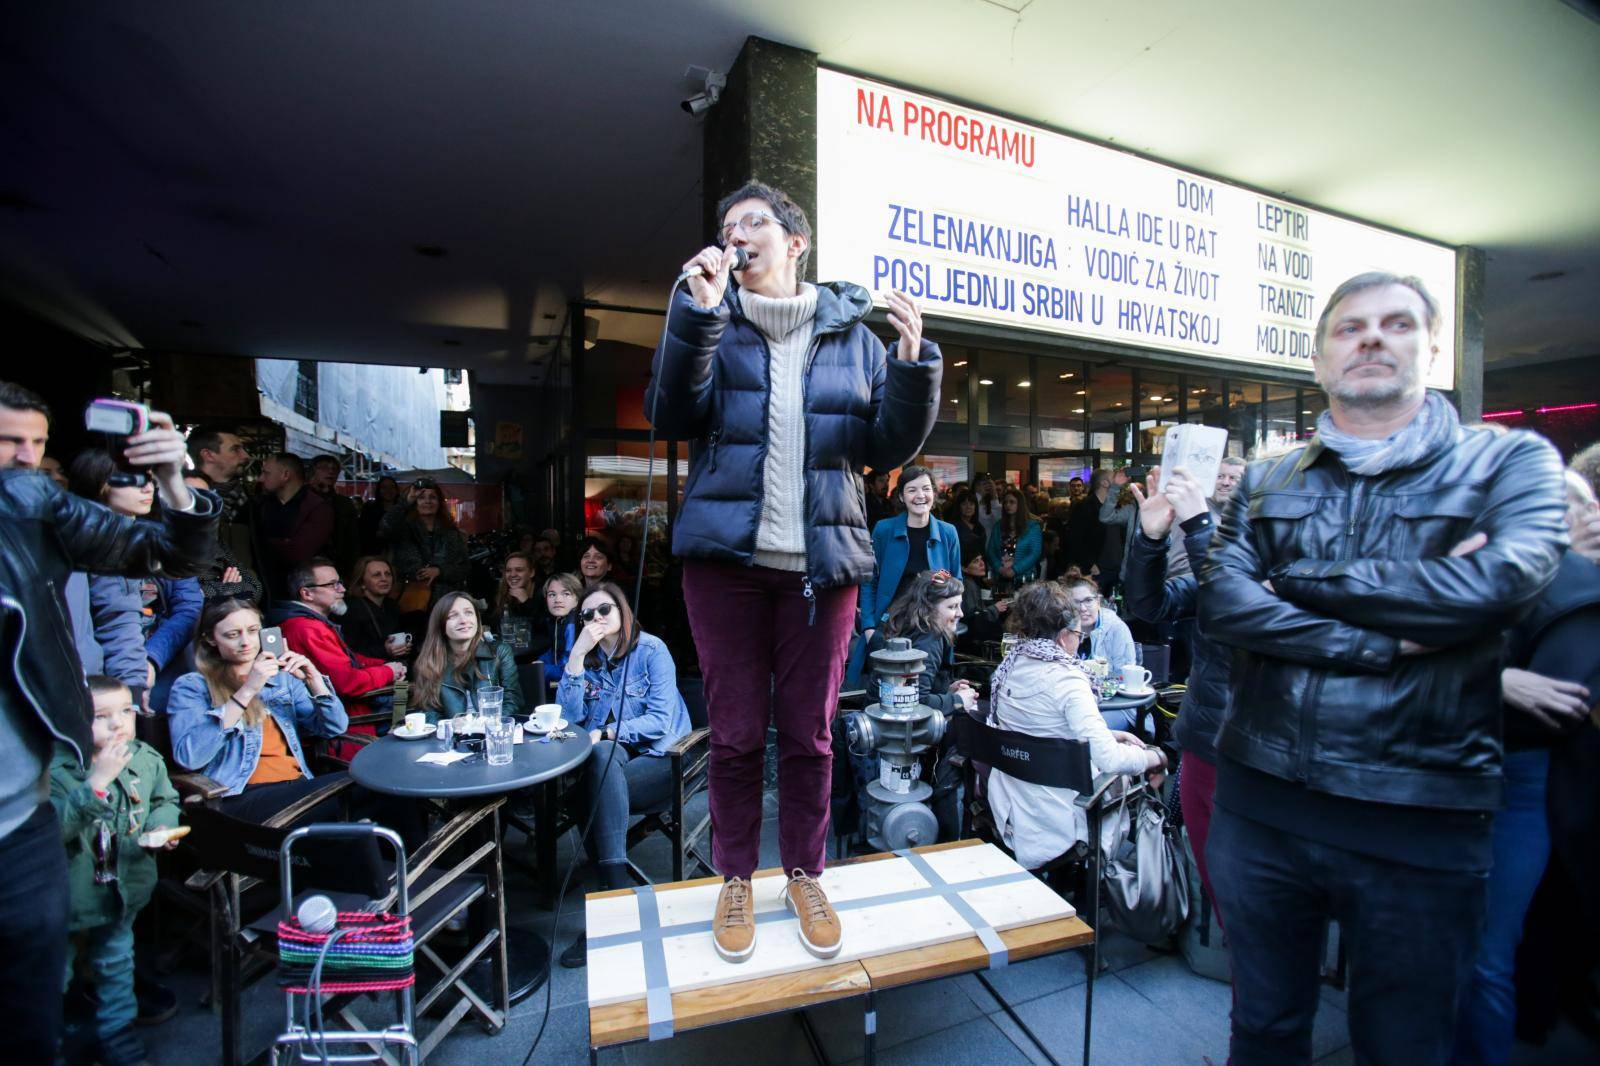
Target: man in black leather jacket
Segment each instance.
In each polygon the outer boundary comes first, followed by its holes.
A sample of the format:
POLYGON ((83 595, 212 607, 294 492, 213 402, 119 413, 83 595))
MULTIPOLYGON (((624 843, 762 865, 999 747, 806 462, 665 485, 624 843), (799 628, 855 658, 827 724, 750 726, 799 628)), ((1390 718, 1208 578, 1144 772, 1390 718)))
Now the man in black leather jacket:
POLYGON ((1456 1010, 1480 938, 1492 814, 1502 800, 1499 674, 1504 632, 1552 580, 1564 545, 1560 458, 1549 444, 1530 434, 1464 429, 1445 399, 1422 386, 1440 316, 1420 280, 1375 273, 1350 278, 1333 293, 1318 325, 1314 369, 1330 403, 1312 444, 1249 467, 1200 572, 1200 624, 1207 637, 1235 648, 1208 852, 1212 884, 1227 924, 1234 975, 1232 1061, 1236 1065, 1309 1061, 1325 922, 1336 918, 1350 949, 1350 1038, 1360 1061, 1415 1065, 1444 1062, 1450 1053, 1456 1010))
POLYGON ((49 409, 30 391, 0 381, 0 652, 6 667, 0 674, 0 999, 11 1013, 6 1060, 19 1063, 52 1063, 60 1028, 69 890, 60 826, 48 799, 45 772, 56 744, 71 750, 82 764, 93 750, 90 729, 92 709, 61 595, 67 576, 75 569, 182 577, 198 573, 215 555, 214 529, 220 504, 213 494, 188 490, 182 480, 183 439, 166 415, 152 411, 152 430, 129 438, 128 459, 154 476, 164 504, 160 521, 137 521, 64 491, 36 469, 49 429, 49 409))

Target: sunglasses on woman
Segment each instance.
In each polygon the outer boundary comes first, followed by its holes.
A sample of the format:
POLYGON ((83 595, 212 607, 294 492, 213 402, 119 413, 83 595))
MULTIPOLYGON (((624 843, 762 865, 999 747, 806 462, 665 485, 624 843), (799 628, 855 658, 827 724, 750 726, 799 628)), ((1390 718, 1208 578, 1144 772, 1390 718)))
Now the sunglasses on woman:
POLYGON ((586 624, 594 620, 597 616, 603 619, 609 617, 616 605, 608 602, 597 605, 591 608, 585 608, 579 612, 579 619, 586 624))

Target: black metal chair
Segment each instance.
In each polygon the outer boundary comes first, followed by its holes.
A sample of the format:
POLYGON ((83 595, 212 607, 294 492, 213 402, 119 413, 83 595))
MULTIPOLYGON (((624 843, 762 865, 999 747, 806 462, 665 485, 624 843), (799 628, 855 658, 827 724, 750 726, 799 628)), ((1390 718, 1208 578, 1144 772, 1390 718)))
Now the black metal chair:
MULTIPOLYGON (((1100 943, 1101 825, 1106 809, 1126 795, 1115 788, 1123 775, 1094 775, 1087 742, 1035 736, 992 727, 965 715, 953 716, 956 750, 963 756, 966 799, 963 809, 963 838, 977 830, 979 836, 1005 849, 987 816, 987 807, 979 787, 993 768, 1015 779, 1032 785, 1070 789, 1077 793, 1076 804, 1085 811, 1088 826, 1087 841, 1033 872, 1049 883, 1048 875, 1071 866, 1081 866, 1080 914, 1096 931, 1089 952, 1084 1019, 1084 1065, 1089 1063, 1094 983, 1100 967, 1100 943)), ((978 978, 1025 1032, 1032 1033, 980 971, 978 978)))
MULTIPOLYGON (((221 1016, 222 1061, 225 1066, 241 1063, 241 1001, 245 988, 275 968, 276 928, 283 911, 276 889, 283 843, 306 813, 351 785, 349 778, 337 778, 261 824, 235 819, 204 800, 184 804, 184 819, 194 830, 182 845, 200 869, 188 879, 188 888, 210 897, 213 1007, 221 1016)), ((418 993, 416 1010, 419 1015, 454 986, 465 1004, 450 1012, 424 1045, 429 1049, 474 1007, 493 1030, 502 1025, 509 1002, 488 1005, 466 987, 464 973, 485 954, 500 968, 494 984, 504 988, 503 951, 491 950, 500 938, 498 921, 479 922, 480 933, 454 963, 442 959, 428 943, 460 912, 477 900, 496 895, 498 851, 492 840, 473 847, 464 839, 473 826, 495 815, 499 802, 450 817, 408 860, 407 879, 417 951, 442 974, 430 989, 418 993)), ((296 848, 297 888, 327 892, 341 910, 381 910, 394 898, 393 864, 380 861, 375 847, 368 862, 352 862, 348 844, 319 841, 296 848)), ((347 1024, 356 1025, 348 1002, 333 1009, 347 1024)), ((489 898, 489 906, 504 908, 504 899, 489 898)))
POLYGON ((519 683, 523 695, 525 712, 530 714, 534 706, 549 702, 551 695, 547 686, 545 664, 539 661, 518 664, 517 668, 519 683))
MULTIPOLYGON (((687 806, 694 797, 707 789, 710 746, 710 734, 703 682, 700 678, 680 678, 677 684, 689 714, 691 730, 669 750, 674 785, 666 804, 658 810, 632 812, 642 816, 629 827, 626 844, 629 850, 653 833, 663 833, 672 844, 672 880, 682 881, 691 867, 709 876, 713 871, 709 856, 710 813, 708 808, 692 825, 688 824, 687 806)), ((630 861, 630 872, 642 883, 650 883, 642 871, 630 861)))

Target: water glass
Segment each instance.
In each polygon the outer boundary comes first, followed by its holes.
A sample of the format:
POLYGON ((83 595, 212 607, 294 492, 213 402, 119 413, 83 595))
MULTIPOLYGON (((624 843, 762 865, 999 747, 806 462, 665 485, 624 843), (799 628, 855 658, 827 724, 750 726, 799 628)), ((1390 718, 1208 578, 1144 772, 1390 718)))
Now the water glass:
POLYGON ((507 716, 496 716, 485 720, 485 747, 487 760, 490 766, 501 766, 511 764, 513 757, 514 735, 516 723, 514 718, 507 716))
POLYGON ((490 720, 500 717, 504 701, 504 688, 497 686, 481 686, 476 691, 478 713, 490 720))

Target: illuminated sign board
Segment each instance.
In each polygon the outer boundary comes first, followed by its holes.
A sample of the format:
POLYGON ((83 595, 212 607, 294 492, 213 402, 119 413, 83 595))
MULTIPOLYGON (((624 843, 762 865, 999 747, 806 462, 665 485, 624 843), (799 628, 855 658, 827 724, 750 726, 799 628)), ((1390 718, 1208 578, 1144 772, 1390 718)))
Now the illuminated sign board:
POLYGON ((891 287, 909 292, 926 313, 1260 365, 1309 370, 1317 319, 1330 292, 1349 276, 1375 269, 1420 277, 1440 304, 1439 352, 1427 379, 1433 387, 1452 388, 1454 379, 1455 250, 1355 222, 1074 138, 839 72, 818 70, 817 277, 866 285, 880 305, 891 287))

